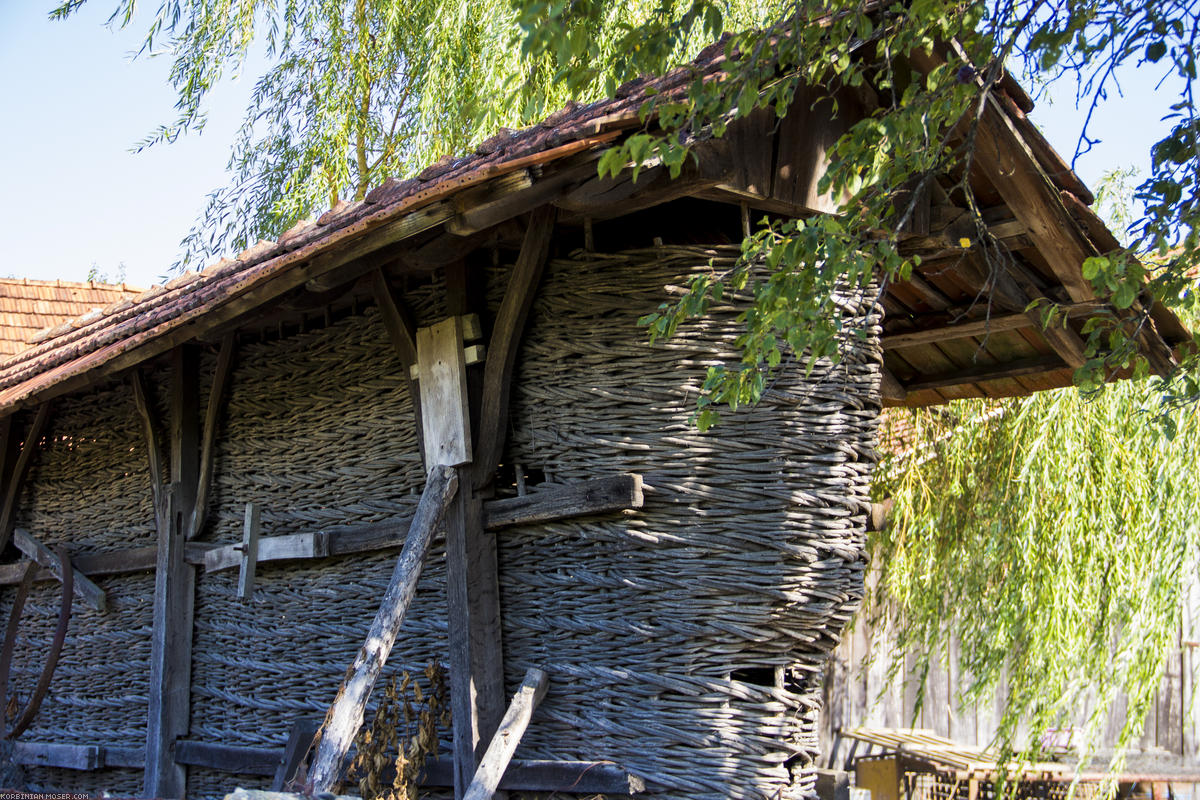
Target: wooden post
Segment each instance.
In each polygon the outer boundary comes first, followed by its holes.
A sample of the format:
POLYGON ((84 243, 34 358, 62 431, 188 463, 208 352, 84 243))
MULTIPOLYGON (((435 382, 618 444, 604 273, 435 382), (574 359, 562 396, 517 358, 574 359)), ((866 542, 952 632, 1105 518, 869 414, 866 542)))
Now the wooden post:
POLYGON ((404 547, 398 559, 380 607, 363 644, 326 717, 319 735, 320 740, 310 775, 313 793, 328 792, 340 781, 344 759, 362 723, 365 706, 379 674, 391 651, 408 607, 414 594, 430 544, 458 487, 458 477, 454 468, 434 467, 430 472, 404 547))
POLYGON ((190 677, 195 589, 195 567, 185 561, 186 533, 194 510, 199 474, 199 429, 196 402, 196 359, 194 350, 185 346, 174 350, 172 364, 170 433, 171 451, 171 487, 167 502, 167 512, 159 522, 156 567, 144 795, 158 798, 182 798, 186 791, 186 768, 174 762, 174 742, 188 731, 190 707, 190 677))
POLYGON ((503 719, 494 735, 465 795, 465 800, 490 800, 494 796, 505 771, 528 725, 534 711, 546 692, 549 683, 546 675, 541 669, 531 668, 527 673, 523 683, 514 696, 503 719))

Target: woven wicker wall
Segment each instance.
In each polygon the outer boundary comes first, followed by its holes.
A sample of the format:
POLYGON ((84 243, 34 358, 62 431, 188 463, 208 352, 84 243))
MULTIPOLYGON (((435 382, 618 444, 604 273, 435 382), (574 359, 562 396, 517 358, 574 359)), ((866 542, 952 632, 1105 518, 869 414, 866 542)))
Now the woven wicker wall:
MULTIPOLYGON (((669 341, 651 347, 634 324, 698 269, 730 263, 737 249, 662 248, 551 262, 535 303, 514 386, 508 461, 565 483, 632 470, 646 476, 646 504, 643 510, 499 533, 505 656, 510 690, 535 663, 549 671, 552 685, 517 757, 616 761, 670 797, 799 797, 811 791, 821 665, 860 592, 863 515, 877 413, 878 344, 856 339, 839 367, 820 365, 808 380, 795 368, 784 369, 758 408, 728 416, 714 434, 700 435, 687 422, 707 366, 730 352, 736 309, 723 309, 669 341)), ((244 503, 261 504, 264 536, 384 519, 411 511, 423 483, 406 383, 373 308, 324 329, 239 348, 219 441, 208 542, 239 542, 244 503)), ((191 738, 239 745, 280 746, 294 718, 321 716, 360 643, 390 574, 394 553, 260 565, 252 604, 236 599, 236 570, 200 576, 196 599, 191 738)), ((102 551, 154 541, 144 451, 127 392, 63 404, 54 430, 101 431, 96 442, 40 457, 22 505, 23 522, 53 543, 60 536, 102 551)), ((143 744, 153 578, 149 574, 101 580, 117 598, 118 614, 73 622, 65 658, 31 740, 143 744), (117 694, 84 678, 92 668, 119 687, 117 694), (70 655, 110 645, 110 656, 70 655)), ((444 567, 439 545, 425 572, 387 673, 445 659, 444 567)), ((49 786, 138 790, 137 771, 69 775, 40 771, 49 786)), ((188 796, 222 796, 232 785, 261 786, 267 781, 192 768, 188 796)), ((29 646, 43 647, 53 625, 55 586, 31 604, 41 609, 29 646)), ((437 285, 407 298, 421 325, 438 320, 437 285)), ((489 284, 493 307, 503 293, 503 267, 489 284)), ((856 322, 878 334, 874 312, 856 322)), ((212 357, 203 362, 201 384, 208 385, 212 357)))
MULTIPOLYGON (((814 777, 803 769, 817 753, 816 717, 823 660, 859 599, 867 476, 874 459, 879 351, 876 339, 855 343, 840 367, 819 366, 808 380, 797 367, 784 369, 756 409, 728 415, 714 433, 702 436, 687 424, 708 365, 731 354, 736 308, 718 309, 705 323, 688 326, 673 340, 650 347, 634 323, 664 300, 664 285, 678 286, 715 258, 717 269, 731 266, 737 247, 715 249, 664 248, 552 265, 541 286, 515 385, 513 459, 565 482, 621 471, 640 472, 647 483, 645 508, 634 514, 505 531, 500 540, 506 660, 510 685, 532 663, 549 671, 552 686, 521 747, 525 757, 612 759, 678 797, 797 797, 813 790, 814 777), (783 687, 757 685, 774 682, 774 666, 788 674, 783 687)), ((858 319, 859 326, 878 334, 878 315, 858 319)))
MULTIPOLYGON (((76 553, 89 553, 154 544, 155 538, 146 449, 128 384, 57 400, 45 444, 35 455, 17 507, 16 522, 50 547, 64 542, 76 553)), ((99 581, 108 595, 109 611, 99 613, 76 601, 61 658, 48 692, 34 723, 22 737, 26 740, 68 743, 100 743, 136 747, 144 746, 152 617, 153 574, 146 573, 107 577, 99 581)), ((62 589, 56 581, 36 584, 24 608, 11 676, 17 696, 24 702, 39 677, 57 621, 62 589)), ((112 770, 91 774, 52 769, 28 769, 31 785, 65 790, 101 786, 120 792, 140 792, 141 776, 137 770, 112 770)), ((7 620, 15 590, 5 588, 0 613, 7 620)))

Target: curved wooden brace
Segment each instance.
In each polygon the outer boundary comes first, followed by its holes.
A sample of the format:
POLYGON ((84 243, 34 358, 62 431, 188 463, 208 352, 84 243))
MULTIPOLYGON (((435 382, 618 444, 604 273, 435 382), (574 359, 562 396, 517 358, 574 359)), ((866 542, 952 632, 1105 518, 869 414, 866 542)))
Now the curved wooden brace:
POLYGON ((20 618, 37 570, 36 562, 28 560, 23 563, 24 568, 10 614, 2 650, 0 650, 0 739, 2 736, 6 721, 6 710, 8 706, 8 689, 11 665, 20 618))
MULTIPOLYGON (((70 568, 70 556, 64 544, 55 549, 64 567, 62 574, 62 598, 57 626, 48 655, 37 684, 27 704, 18 717, 11 730, 4 734, 4 738, 15 739, 28 728, 33 721, 47 692, 61 653, 70 619, 73 597, 74 570, 70 568)), ((33 569, 28 569, 22 581, 9 623, 3 650, 0 654, 0 686, 4 689, 0 696, 7 707, 7 689, 11 665, 11 659, 20 618, 28 588, 32 583, 33 569)))

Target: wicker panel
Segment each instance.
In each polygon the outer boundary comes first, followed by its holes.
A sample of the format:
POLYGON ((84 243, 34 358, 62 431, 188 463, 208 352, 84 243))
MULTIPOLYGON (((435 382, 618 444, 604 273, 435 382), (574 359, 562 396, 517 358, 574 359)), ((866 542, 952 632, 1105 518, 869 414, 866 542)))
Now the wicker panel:
MULTIPOLYGON (((47 437, 35 455, 17 507, 17 525, 26 528, 49 547, 65 542, 75 554, 154 544, 155 538, 146 451, 128 386, 122 384, 58 401, 47 437)), ((99 577, 96 582, 107 592, 109 609, 101 614, 76 601, 62 654, 47 695, 34 722, 22 738, 32 741, 140 746, 144 744, 153 588, 152 573, 99 577)), ((58 582, 36 583, 24 608, 11 677, 19 700, 23 703, 38 680, 56 624, 62 594, 58 582)), ((16 589, 5 587, 0 612, 6 621, 16 589)))
MULTIPOLYGON (((715 258, 717 269, 731 265, 737 249, 663 248, 552 265, 542 285, 515 379, 512 459, 564 483, 625 470, 645 475, 647 506, 635 514, 506 531, 500 538, 506 660, 510 685, 533 663, 550 672, 551 689, 529 730, 521 752, 525 757, 611 759, 677 797, 797 797, 813 792, 814 776, 805 768, 817 754, 816 726, 821 664, 860 598, 862 574, 861 546, 877 416, 878 346, 849 337, 841 366, 820 365, 808 380, 800 368, 785 368, 757 408, 731 415, 713 435, 701 435, 687 424, 708 365, 731 354, 737 308, 724 308, 667 342, 650 347, 635 321, 665 300, 664 286, 679 286, 715 258)), ((877 334, 879 316, 869 307, 855 325, 877 334)))
MULTIPOLYGON (((367 314, 350 317, 326 329, 242 348, 234 371, 216 464, 215 498, 208 540, 224 543, 240 541, 245 502, 254 500, 262 509, 263 535, 278 535, 354 523, 371 522, 412 512, 423 481, 406 381, 373 308, 367 314)), ((192 738, 243 745, 281 746, 294 719, 322 717, 366 632, 391 575, 396 553, 379 553, 304 562, 266 562, 259 567, 252 604, 236 598, 237 570, 201 576, 198 586, 193 654, 192 738)), ((419 672, 430 660, 445 660, 444 568, 440 548, 428 565, 385 677, 401 668, 419 672)), ((236 781, 228 775, 226 789, 236 781)))

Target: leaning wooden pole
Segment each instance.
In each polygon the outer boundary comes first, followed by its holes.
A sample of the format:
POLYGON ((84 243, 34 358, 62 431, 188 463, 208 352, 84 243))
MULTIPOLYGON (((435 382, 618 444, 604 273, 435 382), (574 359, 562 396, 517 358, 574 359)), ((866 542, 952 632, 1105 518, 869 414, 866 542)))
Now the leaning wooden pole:
POLYGON ((527 728, 534 711, 548 689, 548 676, 540 669, 530 667, 521 686, 513 697, 506 713, 481 760, 470 785, 465 793, 464 800, 493 800, 501 780, 527 728))
POLYGON ((365 707, 378 676, 391 651, 408 607, 413 597, 431 542, 458 487, 457 471, 453 467, 439 466, 431 469, 403 548, 372 626, 329 711, 318 735, 319 743, 310 774, 312 793, 329 792, 341 779, 344 759, 363 721, 365 707))

